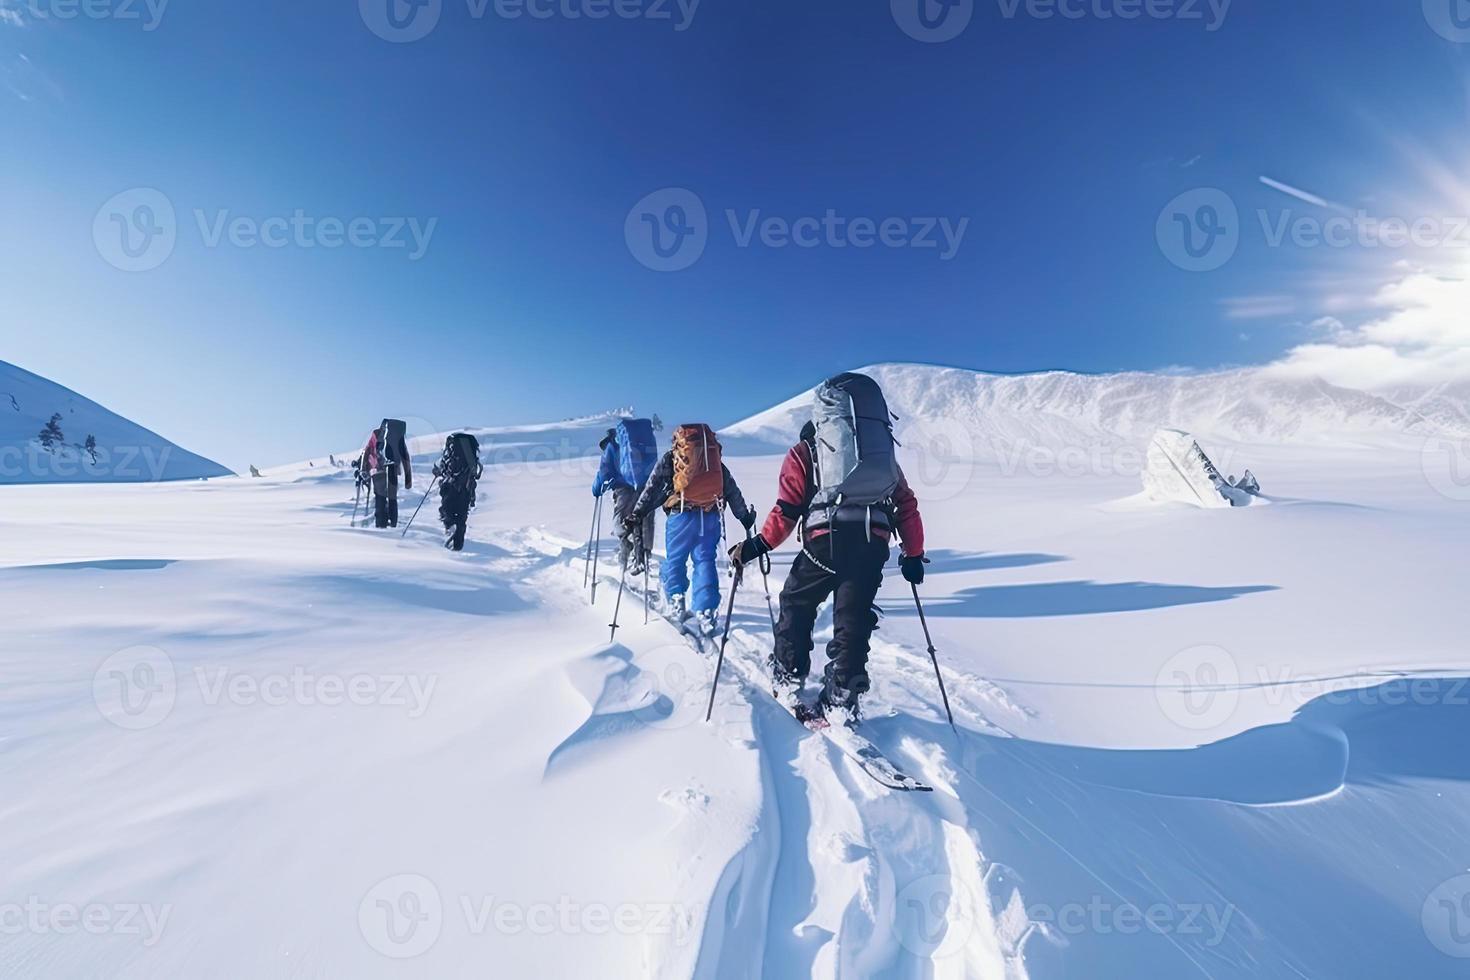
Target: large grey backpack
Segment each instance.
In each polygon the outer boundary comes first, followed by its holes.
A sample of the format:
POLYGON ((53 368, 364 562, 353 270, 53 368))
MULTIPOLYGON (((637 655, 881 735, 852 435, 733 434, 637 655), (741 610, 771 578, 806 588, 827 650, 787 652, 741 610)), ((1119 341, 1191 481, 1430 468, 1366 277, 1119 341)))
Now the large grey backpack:
POLYGON ((816 391, 813 409, 813 469, 815 492, 807 519, 808 526, 822 526, 838 520, 870 521, 875 507, 885 514, 902 477, 896 458, 891 414, 879 385, 867 375, 844 373, 824 382, 816 391))

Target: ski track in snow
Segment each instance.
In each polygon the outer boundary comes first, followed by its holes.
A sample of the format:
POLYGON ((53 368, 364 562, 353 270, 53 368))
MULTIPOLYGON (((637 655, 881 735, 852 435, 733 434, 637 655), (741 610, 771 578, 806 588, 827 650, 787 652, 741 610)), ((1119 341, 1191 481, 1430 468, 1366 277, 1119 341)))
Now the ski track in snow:
MULTIPOLYGON (((763 976, 1025 977, 1016 936, 1006 945, 990 910, 984 880, 985 858, 951 789, 938 802, 930 795, 883 788, 827 739, 803 729, 766 694, 769 617, 764 610, 764 596, 748 581, 745 608, 737 607, 713 722, 727 739, 744 740, 752 730, 761 753, 765 803, 753 841, 729 863, 712 906, 696 977, 727 978, 763 976), (729 957, 730 950, 749 951, 755 942, 763 950, 764 974, 747 956, 729 957)), ((892 670, 909 702, 919 699, 907 686, 931 671, 927 655, 880 641, 874 649, 874 675, 892 670)), ((905 738, 895 762, 911 759, 926 780, 952 781, 942 747, 905 738)), ((993 698, 1009 710, 1022 711, 1001 692, 978 678, 953 676, 946 681, 959 691, 993 698)), ((611 610, 618 580, 606 572, 598 601, 611 610)), ((712 678, 717 641, 701 659, 712 678)), ((641 594, 623 611, 641 616, 641 594)), ((563 580, 571 582, 580 559, 568 565, 563 580)), ((655 617, 654 626, 674 632, 666 621, 655 617)), ((684 692, 702 697, 708 684, 684 692)), ((988 726, 971 707, 967 716, 988 726)))

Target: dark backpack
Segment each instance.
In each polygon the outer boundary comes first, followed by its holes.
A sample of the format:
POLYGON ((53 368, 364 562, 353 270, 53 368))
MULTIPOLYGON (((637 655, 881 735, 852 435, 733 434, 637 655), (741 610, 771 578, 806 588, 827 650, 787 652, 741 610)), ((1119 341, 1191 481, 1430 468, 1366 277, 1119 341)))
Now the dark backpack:
POLYGON ((630 487, 641 490, 647 482, 656 466, 659 458, 658 448, 652 422, 646 419, 626 419, 619 422, 615 431, 620 478, 630 487))
POLYGON ((815 490, 807 520, 814 525, 823 525, 835 520, 869 520, 873 509, 886 510, 902 479, 897 461, 892 426, 893 418, 879 385, 867 375, 847 373, 831 378, 816 390, 813 413, 813 483, 815 490))
POLYGON ((480 447, 477 438, 467 433, 455 433, 447 438, 441 467, 441 478, 445 484, 473 491, 483 472, 483 466, 480 461, 480 447))
POLYGON ((402 455, 406 454, 406 422, 394 419, 384 419, 378 430, 378 451, 385 467, 398 465, 403 462, 402 455))

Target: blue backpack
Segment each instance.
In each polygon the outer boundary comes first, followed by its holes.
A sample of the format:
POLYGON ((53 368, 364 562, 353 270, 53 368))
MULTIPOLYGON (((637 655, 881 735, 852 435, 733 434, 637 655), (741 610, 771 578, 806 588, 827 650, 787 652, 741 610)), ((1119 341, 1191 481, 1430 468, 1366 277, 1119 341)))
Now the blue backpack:
POLYGON ((627 419, 619 422, 616 428, 619 472, 622 480, 635 489, 640 489, 646 484, 658 462, 658 449, 652 422, 646 419, 627 419))

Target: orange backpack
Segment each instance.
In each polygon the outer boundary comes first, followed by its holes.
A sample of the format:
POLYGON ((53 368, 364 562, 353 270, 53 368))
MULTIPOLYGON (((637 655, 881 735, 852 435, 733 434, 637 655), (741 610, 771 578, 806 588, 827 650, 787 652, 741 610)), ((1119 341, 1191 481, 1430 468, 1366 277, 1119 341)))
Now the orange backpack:
POLYGON ((674 469, 674 493, 666 504, 669 509, 683 509, 692 508, 707 511, 716 510, 722 504, 724 484, 721 447, 713 431, 704 423, 678 426, 673 435, 672 450, 674 469))

